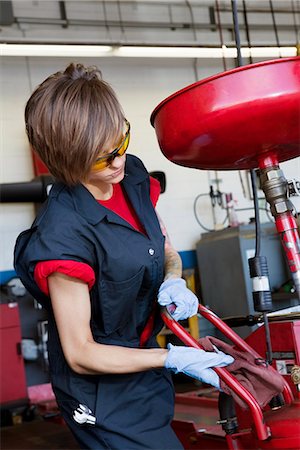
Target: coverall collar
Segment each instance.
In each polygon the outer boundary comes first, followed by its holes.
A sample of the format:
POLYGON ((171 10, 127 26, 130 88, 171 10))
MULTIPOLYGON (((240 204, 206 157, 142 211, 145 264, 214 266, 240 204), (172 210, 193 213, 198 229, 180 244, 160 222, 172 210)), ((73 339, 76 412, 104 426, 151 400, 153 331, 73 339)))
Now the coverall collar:
MULTIPOLYGON (((112 211, 99 204, 90 192, 81 184, 79 184, 69 190, 76 210, 91 224, 94 225, 98 223, 106 217, 108 221, 127 226, 131 226, 123 219, 112 211)), ((148 174, 139 167, 134 164, 126 164, 131 155, 127 155, 127 158, 125 166, 125 177, 121 183, 124 187, 128 196, 134 207, 142 223, 144 222, 143 218, 143 214, 139 214, 140 208, 141 205, 136 204, 136 200, 134 195, 132 195, 133 190, 132 187, 140 184, 147 179, 148 174)), ((60 189, 55 189, 51 190, 52 197, 54 197, 59 194, 60 189)))

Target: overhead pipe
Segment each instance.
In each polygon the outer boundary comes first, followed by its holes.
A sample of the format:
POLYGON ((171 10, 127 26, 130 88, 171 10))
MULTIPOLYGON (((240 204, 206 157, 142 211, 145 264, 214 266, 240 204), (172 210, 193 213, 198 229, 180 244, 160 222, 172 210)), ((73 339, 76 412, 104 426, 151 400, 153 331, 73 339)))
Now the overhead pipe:
POLYGON ((27 202, 40 203, 44 202, 47 198, 51 187, 54 181, 53 177, 49 175, 42 175, 37 177, 33 180, 28 182, 8 183, 4 183, 0 184, 0 203, 25 203, 27 202))
MULTIPOLYGON (((120 22, 115 20, 110 20, 76 19, 67 19, 69 20, 50 18, 41 18, 19 17, 15 19, 15 23, 20 24, 50 25, 65 26, 78 26, 101 27, 115 27, 120 28, 120 22)), ((192 23, 180 22, 170 22, 128 21, 123 21, 122 23, 124 28, 143 28, 166 29, 181 29, 185 30, 189 29, 193 29, 192 23)), ((210 23, 196 23, 194 28, 198 30, 209 30, 216 31, 217 27, 210 23)), ((251 29, 256 30, 273 30, 273 25, 265 24, 251 24, 251 29)), ((286 24, 280 24, 282 25, 277 25, 281 30, 290 31, 290 25, 286 24)), ((231 23, 223 23, 224 29, 233 30, 233 27, 231 23)), ((239 29, 245 30, 246 26, 242 24, 239 29)))

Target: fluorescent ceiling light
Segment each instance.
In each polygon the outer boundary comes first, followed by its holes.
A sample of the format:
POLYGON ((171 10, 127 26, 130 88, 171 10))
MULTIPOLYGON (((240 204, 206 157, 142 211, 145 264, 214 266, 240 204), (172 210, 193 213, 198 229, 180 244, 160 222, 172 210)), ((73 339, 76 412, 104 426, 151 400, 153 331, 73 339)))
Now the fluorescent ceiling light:
POLYGON ((0 44, 0 56, 25 56, 48 57, 84 57, 107 56, 108 53, 112 51, 112 47, 103 45, 96 46, 92 45, 83 45, 37 44, 0 44))
MULTIPOLYGON (((229 48, 224 46, 219 48, 191 47, 156 47, 122 46, 121 47, 113 49, 113 55, 121 57, 149 57, 192 58, 237 58, 237 48, 229 48)), ((292 57, 297 55, 297 51, 296 47, 255 47, 251 48, 245 47, 240 50, 243 57, 292 57)))
POLYGON ((256 57, 292 57, 297 56, 297 50, 296 46, 290 47, 261 47, 245 48, 241 49, 241 53, 243 57, 251 57, 249 56, 256 57))
POLYGON ((181 58, 222 58, 222 48, 208 48, 186 47, 163 47, 129 46, 121 46, 113 50, 114 56, 125 57, 146 57, 181 58))
MULTIPOLYGON (((48 57, 133 57, 176 58, 237 58, 237 49, 224 46, 220 47, 198 47, 188 46, 184 47, 166 46, 144 46, 122 45, 95 45, 51 44, 21 44, 5 43, 0 45, 0 55, 5 56, 25 56, 48 57)), ((295 45, 288 47, 254 47, 250 48, 246 47, 241 48, 241 53, 243 57, 292 57, 297 55, 297 50, 295 45)))

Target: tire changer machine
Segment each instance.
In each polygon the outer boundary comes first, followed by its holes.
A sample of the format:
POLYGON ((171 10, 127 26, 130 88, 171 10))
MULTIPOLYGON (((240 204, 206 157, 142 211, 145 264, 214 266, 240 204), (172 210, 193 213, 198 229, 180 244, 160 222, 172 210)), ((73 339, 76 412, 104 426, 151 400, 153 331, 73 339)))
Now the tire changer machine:
MULTIPOLYGON (((199 81, 178 91, 161 102, 152 113, 151 120, 162 152, 171 162, 187 167, 210 170, 251 170, 256 217, 256 245, 259 239, 259 223, 257 199, 253 174, 254 169, 258 169, 261 187, 270 206, 284 251, 295 288, 300 298, 300 241, 293 207, 287 193, 288 184, 278 163, 300 156, 300 57, 280 59, 242 66, 199 81)), ((187 419, 174 420, 174 428, 186 449, 228 449, 232 450, 255 449, 300 449, 300 322, 298 314, 268 319, 268 312, 272 310, 272 300, 269 285, 266 259, 259 251, 257 244, 255 256, 249 260, 250 277, 252 278, 254 307, 264 318, 264 324, 243 340, 212 311, 201 305, 198 312, 216 327, 240 351, 249 353, 259 359, 264 358, 270 371, 279 367, 277 363, 283 363, 288 369, 284 378, 284 387, 281 398, 274 398, 267 407, 261 408, 252 394, 225 368, 214 369, 227 386, 247 404, 247 410, 243 410, 228 396, 221 392, 218 399, 206 398, 195 392, 176 395, 176 411, 194 411, 187 419), (219 425, 200 429, 197 420, 197 407, 219 408, 219 425)), ((167 327, 186 345, 201 348, 200 344, 193 338, 164 310, 161 315, 167 327)))

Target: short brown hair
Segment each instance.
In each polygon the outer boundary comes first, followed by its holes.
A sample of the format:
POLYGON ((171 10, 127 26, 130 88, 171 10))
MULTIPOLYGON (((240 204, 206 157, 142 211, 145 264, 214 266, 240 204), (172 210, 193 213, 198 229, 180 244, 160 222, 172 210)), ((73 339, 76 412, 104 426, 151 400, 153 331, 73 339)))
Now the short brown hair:
POLYGON ((123 131, 125 117, 116 95, 110 85, 102 79, 102 75, 99 69, 93 66, 89 67, 72 63, 62 72, 58 72, 50 76, 36 88, 26 104, 25 113, 26 132, 31 146, 48 168, 50 172, 54 177, 68 185, 72 185, 85 180, 101 150, 118 142, 123 131))

